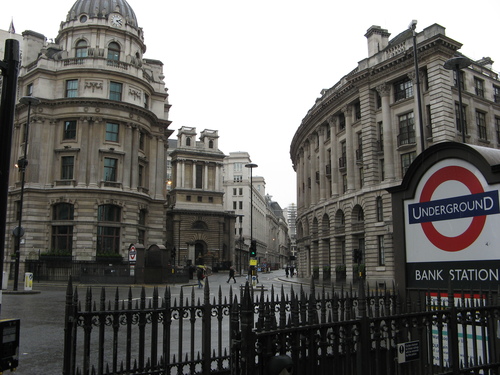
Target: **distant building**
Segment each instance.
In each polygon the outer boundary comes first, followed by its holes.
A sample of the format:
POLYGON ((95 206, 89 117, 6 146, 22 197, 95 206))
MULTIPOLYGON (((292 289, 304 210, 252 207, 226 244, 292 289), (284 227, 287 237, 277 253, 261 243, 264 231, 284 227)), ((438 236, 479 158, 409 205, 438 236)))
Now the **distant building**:
POLYGON ((228 268, 233 262, 234 230, 236 215, 224 209, 223 166, 225 156, 223 152, 218 149, 218 131, 205 129, 201 133, 198 141, 195 127, 183 127, 178 130, 176 148, 172 150, 170 154, 172 173, 172 186, 169 192, 169 197, 167 207, 167 249, 175 255, 175 264, 179 265, 202 264, 212 267, 228 268))
MULTIPOLYGON (((390 40, 388 31, 377 26, 370 27, 365 35, 368 42, 368 56, 360 61, 356 67, 331 88, 323 90, 297 130, 291 144, 291 157, 297 176, 297 251, 300 271, 309 276, 313 269, 323 270, 329 267, 347 270, 347 278, 356 276, 361 268, 370 280, 393 280, 395 275, 394 252, 403 250, 393 248, 393 225, 391 196, 385 189, 400 184, 407 169, 422 149, 443 141, 462 141, 462 130, 459 120, 459 100, 456 74, 443 66, 445 62, 455 56, 459 56, 460 43, 446 36, 444 27, 434 24, 417 33, 418 73, 421 95, 421 112, 418 103, 412 30, 406 30, 390 40)), ((495 148, 500 146, 500 82, 489 58, 482 58, 461 71, 466 143, 495 148)))

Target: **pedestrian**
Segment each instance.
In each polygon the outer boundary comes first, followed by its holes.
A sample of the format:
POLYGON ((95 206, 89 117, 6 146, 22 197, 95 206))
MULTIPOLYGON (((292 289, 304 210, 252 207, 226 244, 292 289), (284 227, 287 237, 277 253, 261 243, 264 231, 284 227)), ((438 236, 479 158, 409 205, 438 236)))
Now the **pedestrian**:
POLYGON ((197 272, 198 288, 202 288, 203 286, 202 281, 204 278, 205 277, 203 268, 201 267, 197 267, 197 272))
POLYGON ((229 270, 229 279, 227 281, 228 284, 231 279, 235 280, 234 281, 234 283, 236 283, 235 274, 235 270, 233 266, 231 266, 229 270))
POLYGON ((290 274, 292 278, 294 274, 294 267, 293 264, 290 268, 290 274))
POLYGON ((285 268, 286 277, 289 277, 289 268, 287 264, 285 268))

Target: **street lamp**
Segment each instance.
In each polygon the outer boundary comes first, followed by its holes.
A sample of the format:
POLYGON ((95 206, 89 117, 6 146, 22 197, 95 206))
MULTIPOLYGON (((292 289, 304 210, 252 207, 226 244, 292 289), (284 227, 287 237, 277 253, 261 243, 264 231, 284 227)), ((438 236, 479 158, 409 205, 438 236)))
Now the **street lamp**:
POLYGON ((417 20, 412 20, 409 26, 409 29, 412 30, 413 36, 413 41, 414 63, 415 74, 416 76, 417 102, 419 121, 419 130, 421 142, 421 151, 423 152, 425 148, 425 143, 423 122, 422 113, 422 108, 421 97, 419 71, 417 50, 416 31, 417 20))
POLYGON ((455 72, 457 79, 458 92, 459 100, 459 115, 458 113, 459 118, 460 126, 462 133, 462 140, 464 144, 466 142, 465 135, 465 123, 463 113, 462 95, 461 88, 461 70, 469 66, 472 62, 471 60, 463 56, 455 57, 448 60, 444 62, 444 68, 448 70, 452 70, 455 72))
POLYGON ((17 165, 16 165, 21 173, 21 183, 18 218, 18 226, 14 229, 13 233, 16 238, 15 249, 15 273, 13 290, 18 291, 18 284, 20 260, 20 252, 21 238, 24 234, 24 230, 22 227, 22 214, 26 168, 28 164, 27 156, 28 146, 31 106, 36 106, 40 103, 40 99, 30 96, 25 96, 20 99, 20 103, 23 104, 28 105, 28 112, 24 138, 24 154, 18 161, 17 165))
MULTIPOLYGON (((249 163, 245 165, 245 167, 250 169, 250 255, 252 255, 252 249, 255 244, 253 241, 253 173, 252 169, 258 167, 258 165, 253 163, 249 163)), ((255 270, 255 266, 251 265, 249 268, 249 281, 251 280, 255 270)), ((256 256, 256 248, 253 250, 256 256)))

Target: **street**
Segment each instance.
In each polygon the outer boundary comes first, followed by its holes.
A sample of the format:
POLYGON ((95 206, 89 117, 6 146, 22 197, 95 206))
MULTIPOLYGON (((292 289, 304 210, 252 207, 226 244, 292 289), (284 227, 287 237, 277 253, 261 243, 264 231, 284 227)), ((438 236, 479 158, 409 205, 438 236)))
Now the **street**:
MULTIPOLYGON (((61 374, 63 359, 64 318, 66 291, 67 285, 63 283, 35 282, 32 289, 39 294, 10 294, 4 291, 0 319, 11 319, 17 318, 21 319, 19 362, 19 366, 16 373, 20 375, 34 375, 61 374)), ((233 293, 239 293, 239 287, 244 284, 246 280, 244 276, 236 276, 237 283, 227 283, 228 272, 215 273, 209 277, 211 295, 217 296, 220 285, 223 295, 229 295, 230 286, 233 288, 233 293)), ((276 293, 280 292, 281 286, 285 283, 285 294, 289 291, 291 281, 299 282, 296 278, 285 279, 284 269, 268 273, 259 273, 259 285, 263 285, 268 294, 273 285, 276 293)), ((201 297, 204 289, 198 289, 196 280, 191 280, 190 285, 170 284, 172 299, 178 299, 182 287, 185 295, 194 288, 195 293, 201 297)), ((117 286, 105 286, 107 299, 112 298, 117 286)), ((78 292, 81 298, 85 295, 85 291, 89 285, 75 284, 78 288, 78 292)), ((134 298, 140 295, 142 285, 132 285, 132 291, 134 298)), ((99 297, 101 286, 91 285, 94 298, 99 297)), ((118 286, 120 295, 126 296, 130 286, 118 286)), ((145 285, 147 297, 152 295, 154 285, 145 285)), ((160 297, 164 294, 164 287, 159 286, 160 297)), ((294 285, 294 288, 297 292, 301 285, 294 285)), ((21 285, 19 290, 23 290, 21 285)))

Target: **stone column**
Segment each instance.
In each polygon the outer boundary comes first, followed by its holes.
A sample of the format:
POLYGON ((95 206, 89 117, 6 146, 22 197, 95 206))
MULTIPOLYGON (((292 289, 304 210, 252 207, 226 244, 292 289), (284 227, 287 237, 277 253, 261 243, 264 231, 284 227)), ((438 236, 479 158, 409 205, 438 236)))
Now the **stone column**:
POLYGON ((384 162, 385 179, 392 182, 395 178, 395 165, 394 161, 393 138, 395 136, 393 133, 391 121, 390 102, 390 85, 386 84, 379 85, 377 88, 382 100, 382 109, 383 131, 384 162))
MULTIPOLYGON (((420 117, 419 104, 417 84, 417 78, 416 73, 413 71, 408 73, 408 77, 412 80, 413 84, 414 108, 416 109, 413 111, 414 115, 414 124, 415 138, 417 146, 417 154, 422 153, 422 139, 421 139, 423 135, 420 131, 420 117)), ((424 75, 419 71, 419 77, 420 84, 424 79, 424 75)), ((422 131, 426 131, 423 128, 422 131)), ((425 138, 424 140, 423 140, 425 145, 425 138)))
POLYGON ((345 115, 346 127, 345 131, 346 133, 346 159, 347 179, 347 191, 350 192, 355 189, 355 152, 353 142, 352 117, 353 113, 352 106, 348 105, 349 106, 344 107, 343 111, 345 115))
POLYGON ((80 143, 80 151, 75 161, 75 165, 76 171, 75 175, 77 180, 77 187, 83 187, 87 186, 88 157, 89 147, 90 132, 91 124, 88 118, 81 118, 78 122, 77 126, 79 135, 80 143))
POLYGON ((326 175, 325 153, 326 151, 324 145, 326 129, 322 126, 321 126, 318 133, 319 139, 319 163, 318 167, 319 175, 319 201, 323 201, 327 198, 327 194, 328 186, 326 175))
MULTIPOLYGON (((157 153, 157 162, 156 160, 157 165, 155 174, 156 178, 154 189, 156 199, 164 199, 164 192, 166 180, 166 176, 165 153, 165 143, 163 138, 158 138, 157 153)), ((151 175, 151 168, 150 173, 151 175)))
POLYGON ((330 159, 331 167, 331 173, 332 195, 333 197, 337 197, 339 194, 339 184, 338 161, 339 157, 338 148, 338 144, 336 144, 337 138, 332 135, 336 134, 337 118, 336 116, 332 116, 328 121, 329 125, 331 128, 332 139, 331 140, 331 161, 330 159))
MULTIPOLYGON (((132 128, 132 132, 131 147, 129 151, 131 155, 131 159, 129 167, 131 171, 131 190, 136 191, 138 187, 139 183, 139 152, 138 147, 139 149, 140 132, 137 127, 133 126, 132 128)), ((152 141, 149 143, 153 143, 152 141)))
POLYGON ((102 170, 101 170, 103 163, 101 163, 101 155, 99 151, 100 141, 102 138, 101 134, 99 134, 99 130, 102 126, 102 119, 97 117, 89 123, 89 143, 87 159, 87 165, 89 169, 89 187, 97 187, 102 175, 102 170))

